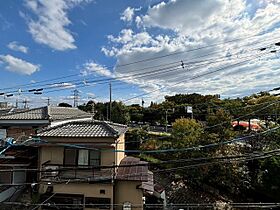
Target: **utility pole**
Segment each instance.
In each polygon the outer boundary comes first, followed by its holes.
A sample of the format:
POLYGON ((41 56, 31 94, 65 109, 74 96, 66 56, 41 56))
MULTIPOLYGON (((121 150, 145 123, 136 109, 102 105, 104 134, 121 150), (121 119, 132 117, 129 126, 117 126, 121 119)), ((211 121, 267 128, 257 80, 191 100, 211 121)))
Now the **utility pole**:
POLYGON ((76 107, 78 106, 78 102, 79 92, 76 88, 73 92, 74 93, 74 97, 73 98, 74 102, 73 106, 76 107))
POLYGON ((112 114, 112 85, 110 80, 109 87, 110 96, 109 111, 109 119, 111 122, 112 114))
POLYGON ((27 110, 28 104, 28 102, 26 98, 23 102, 25 110, 26 108, 27 110))
POLYGON ((107 121, 109 121, 109 104, 107 104, 107 114, 106 112, 107 116, 106 117, 107 121))
POLYGON ((19 87, 18 92, 18 93, 16 101, 16 108, 18 108, 19 99, 22 91, 19 87))
POLYGON ((171 109, 166 109, 165 112, 165 119, 166 123, 165 130, 167 134, 168 128, 168 111, 172 111, 174 113, 175 112, 175 108, 171 109))
POLYGON ((277 123, 278 116, 279 102, 276 104, 275 115, 275 120, 277 123))
POLYGON ((165 131, 167 134, 168 126, 168 117, 167 119, 168 110, 165 110, 165 123, 166 121, 165 131))

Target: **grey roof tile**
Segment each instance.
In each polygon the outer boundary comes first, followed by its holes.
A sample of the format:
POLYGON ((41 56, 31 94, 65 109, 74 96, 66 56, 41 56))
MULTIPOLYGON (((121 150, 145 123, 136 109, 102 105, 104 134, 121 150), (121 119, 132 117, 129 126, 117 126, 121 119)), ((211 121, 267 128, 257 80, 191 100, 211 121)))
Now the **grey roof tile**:
POLYGON ((91 114, 88 113, 81 110, 77 108, 67 107, 55 107, 49 106, 48 111, 49 116, 51 121, 62 120, 69 119, 80 118, 91 117, 91 114))
POLYGON ((39 108, 32 109, 16 112, 8 113, 1 115, 0 116, 0 120, 41 120, 48 119, 47 108, 48 107, 43 107, 39 108))
POLYGON ((32 109, 16 112, 8 113, 0 115, 0 120, 47 120, 54 121, 70 119, 79 118, 91 117, 91 114, 88 113, 78 109, 79 108, 63 107, 55 107, 48 106, 44 107, 43 107, 32 109))
POLYGON ((91 121, 75 121, 69 122, 52 127, 50 127, 39 132, 38 132, 37 136, 42 137, 116 137, 125 132, 126 130, 126 126, 117 124, 116 125, 115 123, 113 128, 112 125, 114 123, 109 123, 102 121, 95 121, 89 120, 91 121))

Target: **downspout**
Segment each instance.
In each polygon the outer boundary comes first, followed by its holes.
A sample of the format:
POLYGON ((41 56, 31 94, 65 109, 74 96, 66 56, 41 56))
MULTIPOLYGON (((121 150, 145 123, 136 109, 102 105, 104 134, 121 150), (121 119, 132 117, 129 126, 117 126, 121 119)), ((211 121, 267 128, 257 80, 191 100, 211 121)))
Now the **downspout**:
MULTIPOLYGON (((117 167, 114 168, 113 181, 112 179, 113 187, 113 204, 117 203, 114 201, 116 200, 115 197, 115 191, 116 187, 115 185, 116 175, 117 167)), ((115 161, 114 165, 117 165, 117 153, 116 151, 114 155, 115 157, 115 161)), ((117 150, 118 144, 120 140, 117 140, 115 146, 115 150, 117 150)), ((111 209, 114 209, 114 205, 113 208, 111 209)))

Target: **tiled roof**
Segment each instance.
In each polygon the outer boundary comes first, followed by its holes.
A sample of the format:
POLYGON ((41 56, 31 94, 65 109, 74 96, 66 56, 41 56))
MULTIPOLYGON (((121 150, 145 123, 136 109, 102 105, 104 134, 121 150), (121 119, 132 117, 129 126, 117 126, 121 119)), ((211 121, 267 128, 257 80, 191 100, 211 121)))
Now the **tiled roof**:
POLYGON ((43 107, 32 109, 16 112, 8 113, 0 115, 0 120, 46 120, 55 121, 68 119, 89 117, 92 116, 88 113, 78 109, 79 108, 63 107, 54 107, 48 106, 44 107, 43 107))
POLYGON ((48 119, 47 111, 47 107, 42 107, 40 108, 32 109, 16 112, 8 113, 1 115, 0 116, 0 120, 41 120, 48 119))
POLYGON ((69 122, 52 127, 50 127, 41 131, 37 134, 37 136, 42 137, 92 137, 114 137, 118 136, 126 131, 126 126, 117 124, 114 124, 114 128, 112 127, 112 123, 108 123, 103 121, 95 121, 89 120, 91 121, 75 121, 69 122))
POLYGON ((141 188, 148 191, 153 192, 154 192, 155 188, 154 190, 154 179, 153 172, 149 171, 148 172, 148 180, 144 182, 142 182, 141 188))
POLYGON ((140 159, 139 158, 131 157, 125 157, 120 163, 121 168, 120 166, 117 170, 117 180, 137 181, 148 182, 149 180, 149 176, 148 163, 144 161, 140 161, 140 159))
POLYGON ((112 129, 118 133, 119 134, 125 133, 127 130, 128 129, 126 125, 114 123, 106 121, 105 122, 106 124, 112 128, 110 129, 112 129))
POLYGON ((67 119, 80 118, 91 117, 91 114, 88 113, 81 110, 77 108, 67 107, 55 107, 49 106, 48 109, 48 114, 51 121, 63 120, 67 119))

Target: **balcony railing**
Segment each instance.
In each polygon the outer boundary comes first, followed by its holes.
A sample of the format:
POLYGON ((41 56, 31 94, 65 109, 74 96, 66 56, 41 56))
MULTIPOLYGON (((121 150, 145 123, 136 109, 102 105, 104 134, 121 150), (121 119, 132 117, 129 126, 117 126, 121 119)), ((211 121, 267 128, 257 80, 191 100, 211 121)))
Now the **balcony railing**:
POLYGON ((106 168, 102 169, 96 168, 88 169, 91 167, 87 166, 65 166, 57 164, 51 164, 47 163, 47 164, 42 165, 41 180, 44 181, 58 181, 56 182, 70 180, 81 182, 85 182, 104 181, 110 181, 113 179, 114 175, 114 168, 106 168))

